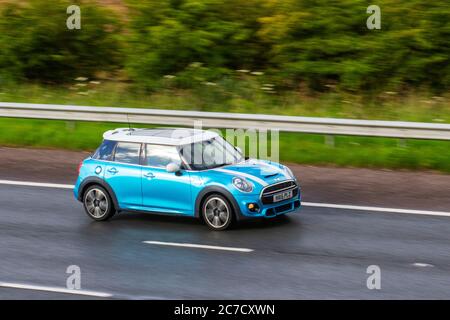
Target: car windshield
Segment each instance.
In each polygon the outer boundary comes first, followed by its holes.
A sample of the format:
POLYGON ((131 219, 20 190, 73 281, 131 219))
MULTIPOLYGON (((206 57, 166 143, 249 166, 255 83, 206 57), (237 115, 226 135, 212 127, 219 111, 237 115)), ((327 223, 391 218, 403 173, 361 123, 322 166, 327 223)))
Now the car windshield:
POLYGON ((233 146, 221 137, 217 137, 212 139, 198 142, 182 146, 180 149, 180 153, 193 170, 202 170, 214 168, 242 161, 243 155, 233 146))

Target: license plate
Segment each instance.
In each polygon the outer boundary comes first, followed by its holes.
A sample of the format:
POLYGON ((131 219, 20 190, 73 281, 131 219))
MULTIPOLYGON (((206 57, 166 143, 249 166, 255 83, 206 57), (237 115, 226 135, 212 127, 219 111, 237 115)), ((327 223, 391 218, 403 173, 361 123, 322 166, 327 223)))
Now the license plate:
POLYGON ((288 199, 292 198, 293 195, 292 190, 291 190, 276 194, 273 197, 273 202, 279 202, 288 199))

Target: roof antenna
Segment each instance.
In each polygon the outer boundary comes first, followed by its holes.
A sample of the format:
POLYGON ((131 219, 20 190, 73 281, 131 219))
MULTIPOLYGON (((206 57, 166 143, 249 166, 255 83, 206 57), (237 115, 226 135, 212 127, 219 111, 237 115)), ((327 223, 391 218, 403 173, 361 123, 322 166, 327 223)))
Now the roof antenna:
POLYGON ((129 130, 129 135, 131 135, 131 130, 132 132, 129 118, 129 114, 127 112, 126 116, 127 114, 127 118, 129 130))

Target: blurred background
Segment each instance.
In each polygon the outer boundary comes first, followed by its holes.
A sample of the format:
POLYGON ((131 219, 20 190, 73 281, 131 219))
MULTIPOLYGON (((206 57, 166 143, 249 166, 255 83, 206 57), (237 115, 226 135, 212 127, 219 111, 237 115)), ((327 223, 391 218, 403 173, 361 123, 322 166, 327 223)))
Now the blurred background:
MULTIPOLYGON (((0 101, 123 107, 132 107, 273 114, 361 119, 371 119, 450 123, 450 3, 445 0, 381 0, 374 2, 355 0, 328 1, 290 0, 147 0, 90 0, 78 1, 0 0, 0 101), (366 25, 367 7, 376 3, 381 9, 381 30, 369 30, 366 25), (81 30, 68 30, 66 8, 73 3, 81 7, 81 30)), ((450 172, 450 150, 448 142, 336 136, 331 144, 321 135, 282 133, 280 137, 280 160, 305 164, 389 168, 428 169, 450 172)), ((90 150, 98 145, 102 132, 120 124, 92 123, 0 118, 0 144, 5 146, 27 146, 90 150)))

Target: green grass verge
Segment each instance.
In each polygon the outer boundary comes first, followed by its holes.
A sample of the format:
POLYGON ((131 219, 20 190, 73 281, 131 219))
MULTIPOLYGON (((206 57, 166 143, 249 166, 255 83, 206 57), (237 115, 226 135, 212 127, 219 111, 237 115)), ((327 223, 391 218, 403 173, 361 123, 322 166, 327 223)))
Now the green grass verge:
MULTIPOLYGON (((186 90, 181 90, 168 87, 154 93, 141 92, 127 83, 120 82, 74 81, 73 85, 61 86, 46 86, 27 84, 0 87, 0 101, 103 106, 141 108, 151 108, 275 114, 362 119, 397 120, 450 123, 449 96, 438 97, 425 93, 415 93, 403 96, 394 92, 384 92, 372 97, 332 91, 315 96, 292 92, 270 94, 260 90, 258 82, 250 79, 237 83, 220 83, 214 86, 207 86, 186 90)), ((400 143, 397 139, 336 136, 334 146, 326 145, 324 136, 319 135, 280 133, 280 157, 282 161, 306 164, 383 168, 428 169, 450 172, 450 142, 441 141, 405 140, 400 143)), ((76 150, 92 150, 99 144, 103 132, 111 128, 126 127, 126 124, 74 122, 0 118, 0 145, 60 148, 76 150)))
POLYGON ((181 90, 168 87, 153 93, 142 92, 129 84, 120 82, 101 82, 84 80, 86 81, 74 81, 73 85, 61 86, 46 86, 27 84, 0 86, 0 101, 7 102, 41 103, 54 104, 81 105, 140 108, 172 109, 267 114, 276 114, 298 116, 327 117, 359 119, 392 120, 446 123, 450 123, 450 96, 434 96, 430 93, 412 93, 405 95, 394 92, 385 92, 374 95, 363 95, 334 91, 313 95, 297 92, 267 93, 261 90, 257 82, 248 80, 237 83, 233 82, 210 86, 206 85, 188 90, 181 90))
MULTIPOLYGON (((401 143, 396 139, 336 136, 334 146, 327 145, 322 135, 288 133, 280 133, 280 155, 281 161, 305 164, 382 168, 429 169, 450 173, 450 142, 441 141, 405 140, 401 143)), ((126 127, 128 124, 83 122, 71 122, 51 120, 39 120, 0 118, 0 145, 60 148, 74 150, 94 150, 102 140, 102 133, 107 130, 119 127, 126 127)))

